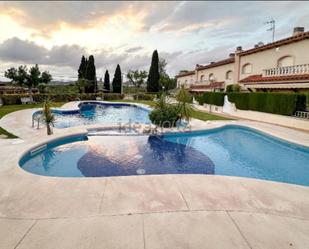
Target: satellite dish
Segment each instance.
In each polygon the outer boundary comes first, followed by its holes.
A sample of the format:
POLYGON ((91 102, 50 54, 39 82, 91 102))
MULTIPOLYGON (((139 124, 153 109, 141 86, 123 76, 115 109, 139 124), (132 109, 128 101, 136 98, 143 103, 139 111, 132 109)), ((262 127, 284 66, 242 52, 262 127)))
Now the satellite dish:
POLYGON ((264 43, 260 41, 260 43, 259 41, 257 45, 259 46, 263 46, 264 44, 264 43))

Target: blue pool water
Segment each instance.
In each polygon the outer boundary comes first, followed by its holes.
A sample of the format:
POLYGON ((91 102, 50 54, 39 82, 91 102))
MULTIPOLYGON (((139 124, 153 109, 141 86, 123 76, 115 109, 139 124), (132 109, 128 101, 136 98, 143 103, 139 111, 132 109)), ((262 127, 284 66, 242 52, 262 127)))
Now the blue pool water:
POLYGON ((251 129, 237 126, 228 126, 214 130, 208 131, 165 135, 160 137, 136 136, 96 136, 69 138, 48 145, 47 149, 33 156, 29 154, 25 155, 20 162, 21 167, 27 171, 41 175, 71 177, 88 177, 151 174, 211 174, 248 177, 305 185, 309 186, 309 148, 291 144, 260 133, 251 129))
POLYGON ((56 118, 55 125, 56 128, 64 128, 83 125, 101 124, 112 123, 130 123, 128 122, 136 123, 134 122, 143 123, 151 123, 148 117, 149 111, 148 109, 137 106, 132 105, 123 103, 118 104, 114 103, 106 103, 84 102, 79 106, 79 110, 72 111, 68 111, 54 110, 55 118, 56 118))

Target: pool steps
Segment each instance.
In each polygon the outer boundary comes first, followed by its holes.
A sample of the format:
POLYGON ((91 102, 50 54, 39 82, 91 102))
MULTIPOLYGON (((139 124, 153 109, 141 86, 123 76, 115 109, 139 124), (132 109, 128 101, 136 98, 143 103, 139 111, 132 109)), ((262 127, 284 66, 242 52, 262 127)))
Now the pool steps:
POLYGON ((35 155, 43 151, 47 148, 47 144, 43 144, 43 145, 37 147, 31 150, 30 153, 31 156, 35 155))

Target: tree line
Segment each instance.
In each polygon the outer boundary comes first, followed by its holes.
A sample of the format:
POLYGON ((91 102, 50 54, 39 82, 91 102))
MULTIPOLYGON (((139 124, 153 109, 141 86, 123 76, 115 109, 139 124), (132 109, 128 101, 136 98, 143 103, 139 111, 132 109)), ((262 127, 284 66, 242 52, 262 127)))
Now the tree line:
POLYGON ((30 67, 29 71, 27 67, 28 66, 22 65, 17 68, 17 70, 14 66, 5 71, 5 74, 4 74, 6 78, 11 79, 12 83, 18 84, 19 86, 23 86, 28 87, 30 92, 31 92, 33 88, 37 87, 40 83, 48 84, 52 79, 52 78, 51 74, 47 71, 45 71, 41 72, 38 65, 37 64, 34 66, 30 67))
MULTIPOLYGON (((94 93, 98 91, 98 87, 96 74, 96 70, 94 56, 90 55, 88 59, 83 55, 81 59, 81 61, 80 65, 78 69, 78 79, 77 84, 80 90, 80 92, 90 93, 94 93)), ((117 65, 112 83, 112 91, 115 93, 121 93, 122 87, 122 75, 121 70, 119 65, 117 65)), ((108 70, 106 70, 104 80, 104 87, 105 91, 110 92, 111 90, 110 83, 110 79, 108 70)))
MULTIPOLYGON (((156 49, 153 53, 149 72, 142 70, 129 70, 126 77, 131 84, 138 88, 144 85, 146 85, 147 92, 156 93, 162 90, 168 90, 176 87, 176 81, 168 76, 165 68, 167 64, 164 59, 160 59, 156 49)), ((25 86, 30 89, 37 87, 42 83, 47 85, 52 79, 51 74, 47 71, 41 72, 37 64, 28 70, 27 66, 20 65, 17 69, 13 67, 5 71, 5 76, 13 81, 11 82, 21 86, 25 86)), ((98 85, 96 71, 95 60, 93 54, 88 57, 82 56, 78 71, 78 78, 76 85, 81 93, 94 93, 98 92, 98 85)), ((112 82, 110 82, 110 76, 108 70, 105 71, 103 87, 105 92, 122 93, 123 78, 119 63, 116 67, 112 82)))
MULTIPOLYGON (((151 65, 148 73, 144 70, 129 70, 126 77, 131 84, 138 88, 146 84, 146 88, 147 92, 156 93, 162 90, 167 90, 172 89, 176 87, 176 80, 169 77, 166 71, 167 62, 163 59, 160 60, 157 50, 155 50, 152 55, 151 65)), ((81 92, 92 93, 98 91, 95 63, 93 55, 90 55, 88 59, 82 56, 80 65, 78 71, 78 79, 77 83, 81 92)), ((107 69, 104 76, 103 89, 106 92, 121 93, 122 91, 123 79, 121 69, 119 64, 118 64, 115 71, 112 83, 110 83, 110 75, 107 69)))

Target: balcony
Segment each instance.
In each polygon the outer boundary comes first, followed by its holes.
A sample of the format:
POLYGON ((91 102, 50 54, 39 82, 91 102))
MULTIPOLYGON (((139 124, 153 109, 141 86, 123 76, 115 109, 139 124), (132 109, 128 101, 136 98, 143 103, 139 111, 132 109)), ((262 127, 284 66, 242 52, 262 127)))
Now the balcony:
POLYGON ((216 78, 215 78, 211 80, 196 81, 192 84, 190 85, 208 85, 214 82, 216 82, 216 78))
POLYGON ((303 65, 299 65, 291 66, 281 67, 266 69, 263 70, 263 77, 281 76, 298 75, 305 74, 309 74, 309 64, 301 64, 303 65))

